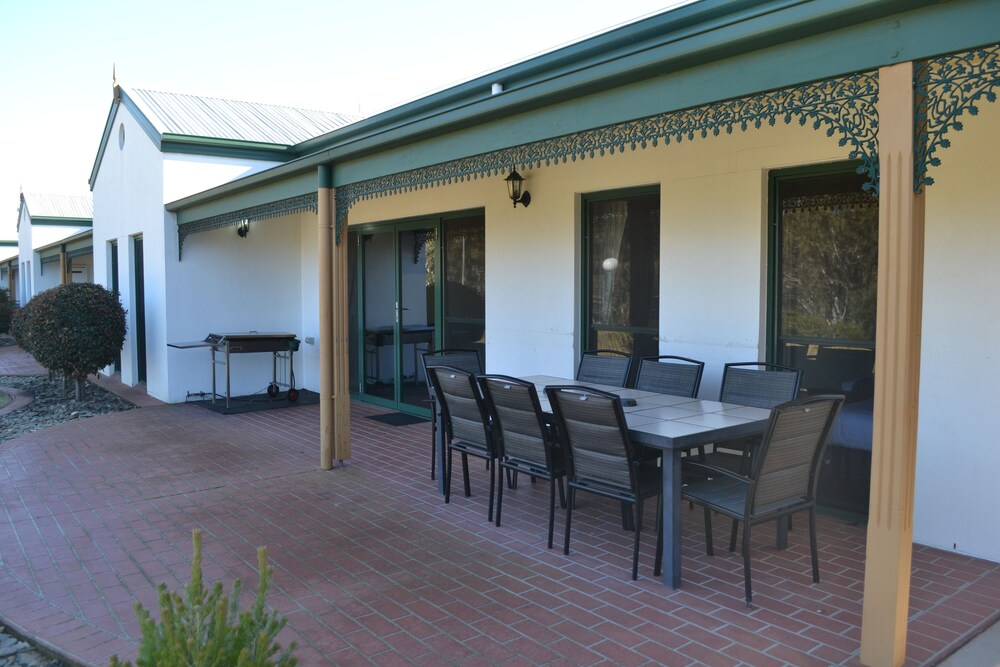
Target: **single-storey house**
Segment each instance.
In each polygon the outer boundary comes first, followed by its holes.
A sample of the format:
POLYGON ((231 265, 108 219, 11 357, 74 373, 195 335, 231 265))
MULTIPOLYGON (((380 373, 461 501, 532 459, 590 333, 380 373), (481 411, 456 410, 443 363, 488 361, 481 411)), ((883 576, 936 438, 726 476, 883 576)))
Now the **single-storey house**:
POLYGON ((17 226, 18 238, 18 271, 15 279, 7 278, 14 287, 12 297, 23 305, 39 292, 70 282, 93 282, 93 265, 91 231, 93 215, 91 197, 87 195, 50 195, 21 193, 17 226))
POLYGON ((11 300, 16 302, 16 290, 18 259, 18 240, 0 240, 0 289, 4 289, 8 290, 11 300))
MULTIPOLYGON (((235 234, 210 257, 189 253, 189 263, 178 263, 180 243, 173 214, 165 211, 164 203, 267 170, 294 157, 291 147, 349 124, 355 118, 342 114, 121 87, 115 80, 113 98, 90 178, 95 214, 94 261, 101 268, 97 281, 119 292, 127 312, 128 334, 122 353, 119 376, 127 384, 145 383, 150 395, 169 402, 183 401, 189 394, 206 392, 211 386, 212 369, 206 357, 184 350, 168 358, 168 343, 203 339, 211 331, 284 330, 300 331, 316 318, 314 309, 301 310, 300 291, 315 290, 315 269, 303 275, 301 265, 315 262, 315 234, 303 235, 301 230, 277 231, 281 251, 251 242, 271 231, 253 228, 249 244, 235 234)), ((313 229, 304 212, 315 206, 308 204, 272 207, 270 216, 301 214, 300 227, 313 229)), ((241 387, 261 374, 258 368, 234 365, 234 386, 241 387)), ((299 368, 316 367, 307 347, 295 362, 299 368)))
MULTIPOLYGON (((553 51, 291 146, 272 166, 218 157, 216 182, 165 188, 169 169, 190 166, 188 153, 163 154, 162 170, 133 182, 129 141, 160 160, 154 134, 124 102, 114 104, 93 176, 95 264, 107 268, 115 247, 145 239, 143 266, 158 277, 145 283, 146 353, 165 377, 149 381, 150 394, 174 402, 206 383, 205 360, 166 345, 173 339, 199 337, 217 326, 237 330, 292 330, 305 340, 300 383, 321 393, 321 467, 350 458, 349 400, 363 400, 413 413, 427 410, 418 353, 443 346, 479 349, 489 372, 572 377, 581 350, 612 347, 640 356, 671 353, 706 361, 701 397, 717 398, 724 362, 766 359, 804 369, 804 392, 846 391, 862 422, 835 462, 846 483, 860 479, 869 521, 861 661, 881 665, 903 663, 912 541, 1000 562, 1000 536, 968 509, 1000 507, 1000 458, 991 398, 1000 390, 993 339, 1000 323, 996 169, 1000 146, 1000 4, 987 0, 703 0, 553 51), (517 180, 531 198, 507 190, 517 180)), ((123 282, 136 261, 131 249, 103 279, 123 282)))

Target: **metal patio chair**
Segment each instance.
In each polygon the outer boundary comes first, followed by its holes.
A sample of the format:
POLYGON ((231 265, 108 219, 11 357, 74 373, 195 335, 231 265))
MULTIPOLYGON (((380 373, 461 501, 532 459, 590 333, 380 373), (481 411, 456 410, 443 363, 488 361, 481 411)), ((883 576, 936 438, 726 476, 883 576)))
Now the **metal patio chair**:
MULTIPOLYGON (((772 363, 755 361, 727 363, 724 367, 719 402, 771 409, 775 406, 798 398, 802 374, 800 369, 772 363)), ((760 438, 742 438, 714 444, 712 452, 698 451, 698 461, 708 465, 745 473, 749 468, 751 458, 760 438)))
POLYGON ((437 431, 440 412, 431 378, 427 371, 429 367, 446 366, 460 369, 475 375, 483 372, 481 361, 477 350, 469 349, 439 349, 421 354, 421 361, 423 365, 432 411, 432 435, 431 480, 435 479, 435 473, 437 457, 438 431, 437 431))
POLYGON ((657 496, 656 547, 654 574, 660 575, 662 560, 662 475, 655 462, 639 459, 629 437, 627 425, 619 396, 592 388, 576 386, 548 386, 546 390, 562 441, 568 451, 568 484, 564 554, 569 554, 572 516, 577 491, 583 491, 629 504, 635 515, 633 526, 634 538, 632 564, 632 580, 637 579, 643 502, 646 498, 657 496))
POLYGON ((668 355, 641 358, 634 386, 638 390, 695 398, 699 389, 705 363, 684 357, 668 355))
MULTIPOLYGON (((555 496, 558 485, 561 508, 566 506, 563 480, 566 474, 564 449, 560 447, 554 426, 548 422, 540 404, 534 383, 502 375, 481 375, 478 380, 500 448, 500 466, 512 473, 523 473, 549 482, 548 535, 547 547, 551 549, 553 542, 555 496)), ((497 527, 501 525, 504 483, 497 486, 497 494, 495 518, 497 527)))
POLYGON ((500 475, 500 466, 495 464, 500 452, 475 376, 461 369, 444 366, 428 367, 428 374, 432 379, 442 416, 446 454, 443 475, 445 502, 450 504, 453 451, 461 453, 465 497, 472 496, 468 467, 468 456, 487 460, 490 481, 488 508, 488 521, 494 521, 494 501, 497 479, 500 475))
POLYGON ((761 441, 748 476, 695 463, 690 466, 704 468, 706 479, 686 485, 682 490, 682 498, 704 507, 707 555, 713 555, 711 516, 715 511, 733 519, 729 549, 734 552, 739 523, 743 523, 741 552, 743 557, 746 605, 752 607, 750 560, 750 534, 754 525, 777 519, 783 519, 801 511, 808 511, 813 582, 819 583, 819 574, 815 524, 816 488, 821 458, 833 423, 845 397, 822 395, 795 400, 773 408, 767 430, 761 441))
POLYGON ((633 359, 630 354, 612 350, 590 350, 582 353, 575 379, 582 382, 619 387, 625 387, 628 380, 633 359))

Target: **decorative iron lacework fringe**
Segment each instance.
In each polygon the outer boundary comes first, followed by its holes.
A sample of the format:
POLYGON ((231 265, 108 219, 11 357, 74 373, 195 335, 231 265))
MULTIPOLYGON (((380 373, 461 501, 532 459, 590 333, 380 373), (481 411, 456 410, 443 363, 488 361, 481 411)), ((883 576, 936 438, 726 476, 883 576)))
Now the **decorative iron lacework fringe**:
POLYGON ((878 118, 876 106, 878 91, 877 71, 826 80, 674 112, 665 113, 417 169, 340 186, 336 191, 336 232, 338 244, 348 210, 358 201, 502 174, 513 168, 522 169, 535 168, 638 149, 720 135, 776 124, 780 120, 787 124, 795 120, 801 125, 809 124, 815 129, 824 128, 828 136, 840 135, 840 146, 851 145, 849 158, 861 160, 860 172, 870 176, 865 188, 877 191, 878 177, 877 141, 878 118))
POLYGON ((310 211, 314 213, 318 212, 318 196, 316 192, 306 194, 218 215, 182 225, 178 229, 178 260, 182 260, 182 251, 184 242, 187 236, 196 233, 205 232, 235 226, 244 220, 253 221, 267 219, 304 211, 310 211))
POLYGON ((786 213, 802 211, 851 209, 878 208, 878 199, 872 191, 866 192, 850 192, 831 194, 808 195, 784 199, 781 203, 782 211, 786 213))
POLYGON ((984 99, 992 104, 997 98, 995 90, 1000 84, 1000 44, 946 56, 917 63, 915 70, 915 187, 916 192, 934 183, 934 179, 927 175, 928 169, 940 165, 940 158, 935 155, 938 150, 950 147, 951 143, 945 136, 950 130, 961 131, 964 125, 959 119, 967 112, 972 116, 978 115, 977 103, 984 99))

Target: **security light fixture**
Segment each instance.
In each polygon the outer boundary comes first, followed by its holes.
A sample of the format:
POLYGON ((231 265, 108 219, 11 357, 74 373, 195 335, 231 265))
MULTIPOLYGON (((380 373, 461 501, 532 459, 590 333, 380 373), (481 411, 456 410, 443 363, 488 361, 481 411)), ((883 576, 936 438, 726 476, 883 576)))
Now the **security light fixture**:
POLYGON ((249 219, 242 219, 237 223, 236 228, 237 233, 239 237, 244 238, 248 235, 249 231, 249 219))

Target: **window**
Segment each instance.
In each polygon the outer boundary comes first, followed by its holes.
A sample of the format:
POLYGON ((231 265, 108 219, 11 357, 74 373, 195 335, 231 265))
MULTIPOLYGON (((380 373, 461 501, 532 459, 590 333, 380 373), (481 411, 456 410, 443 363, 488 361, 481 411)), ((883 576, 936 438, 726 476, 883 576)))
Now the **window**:
POLYGON ((584 349, 612 349, 630 353, 637 358, 659 354, 659 251, 660 199, 658 189, 640 191, 604 193, 585 198, 584 249, 584 349))
POLYGON ((772 178, 774 230, 773 238, 772 353, 778 362, 804 369, 802 389, 808 393, 849 392, 854 383, 872 376, 874 363, 878 242, 878 199, 862 189, 866 177, 857 174, 850 164, 820 170, 780 173, 772 178))

